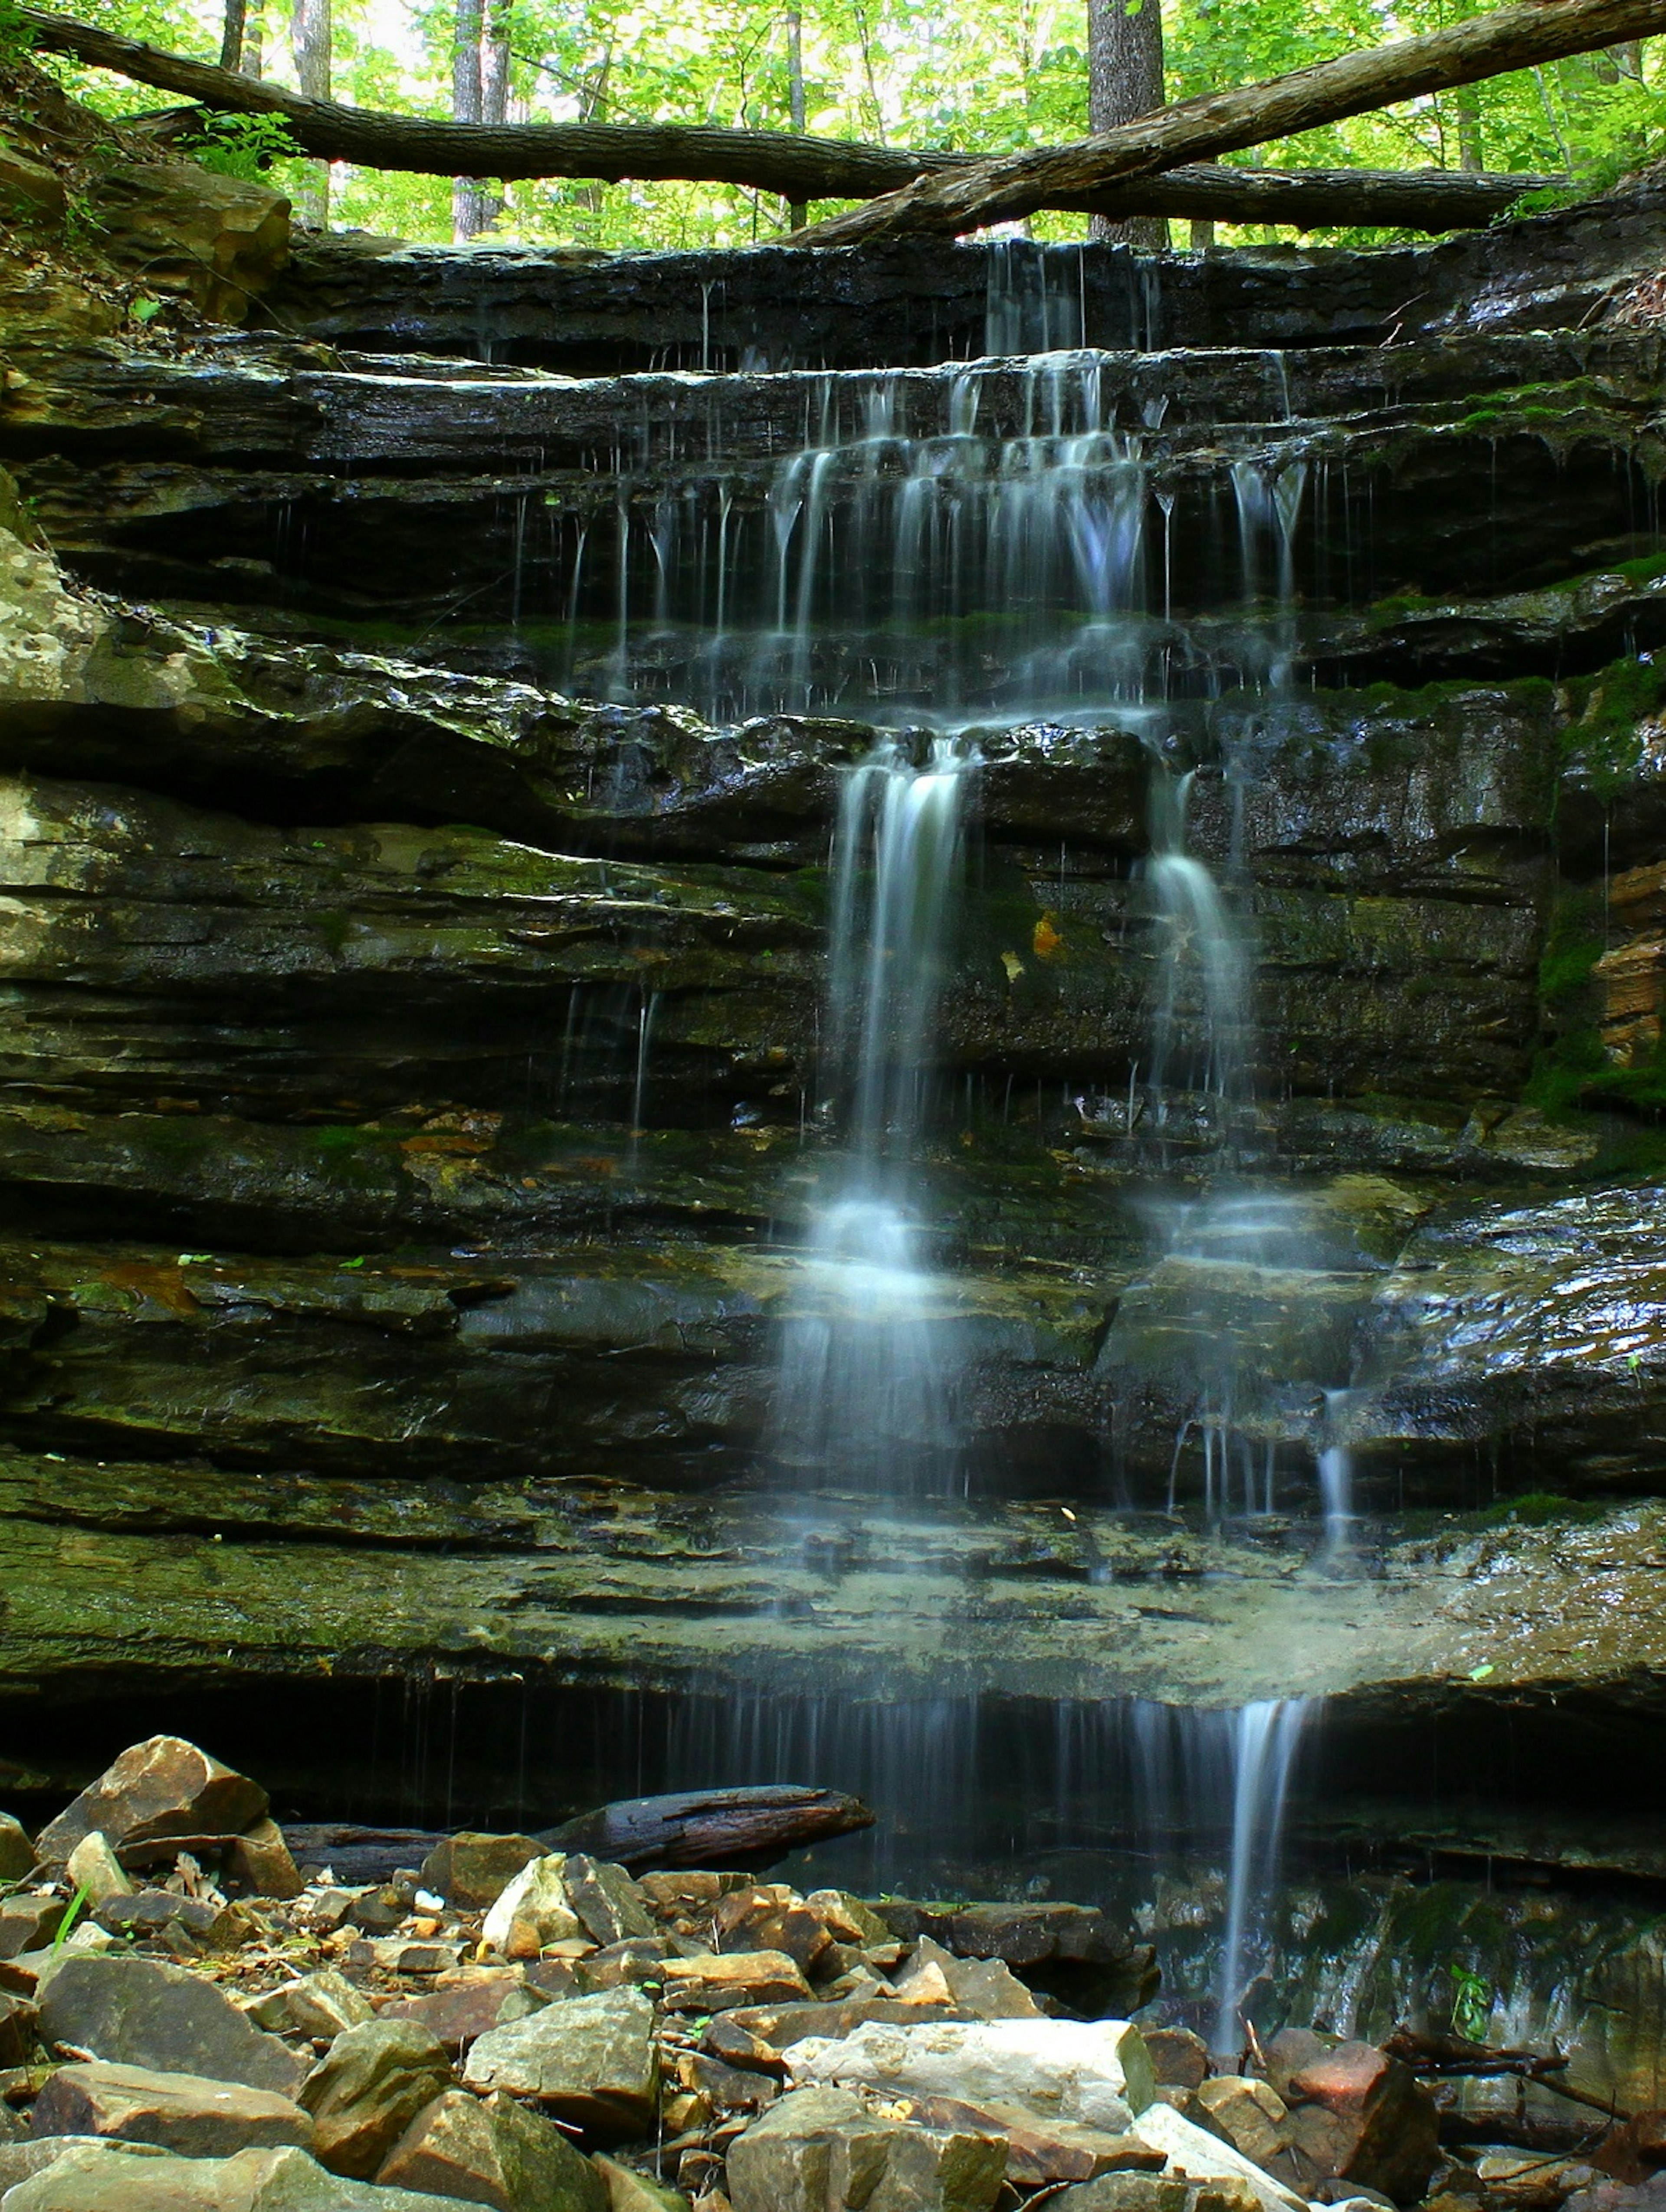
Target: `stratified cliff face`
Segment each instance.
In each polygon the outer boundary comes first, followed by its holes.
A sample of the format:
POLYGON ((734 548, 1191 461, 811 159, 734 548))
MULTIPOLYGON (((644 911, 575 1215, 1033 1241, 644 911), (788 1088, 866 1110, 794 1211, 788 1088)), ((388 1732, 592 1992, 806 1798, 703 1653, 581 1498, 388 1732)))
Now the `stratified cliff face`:
POLYGON ((1211 1704, 1292 1693, 1439 1701, 1453 1682, 1657 1698, 1666 1662, 1650 1607, 1666 1447, 1666 1272, 1658 1237, 1666 902, 1659 340, 1605 318, 1655 225, 1653 188, 1473 241, 1363 257, 1084 258, 1088 335, 1148 349, 970 369, 994 275, 976 251, 805 258, 687 262, 314 248, 278 300, 286 331, 148 347, 37 326, 0 399, 0 453, 22 492, 0 512, 0 1166, 8 1219, 0 1275, 0 1693, 431 1668, 615 1684, 812 1686, 836 1658, 854 1681, 1211 1704), (805 1504, 773 1460, 771 1396, 809 1220, 833 1173, 818 1093, 831 825, 843 771, 947 684, 981 750, 970 863, 937 1052, 942 1110, 918 1200, 964 1437, 965 1495, 939 1505, 805 1504), (1159 754, 1188 792, 1188 848, 1233 889, 1258 949, 1253 1087, 1237 1152, 1278 1231, 1255 1266, 1175 1239, 1172 1212, 1219 1163, 1220 1108, 1199 1089, 1151 1093, 1150 1034, 1169 946, 1146 890, 1153 750, 1148 716, 1002 711, 1023 654, 1068 674, 1073 642, 1016 566, 945 620, 861 559, 907 511, 943 520, 910 558, 948 574, 954 502, 1006 528, 1016 452, 1054 436, 1107 441, 1142 505, 1146 598, 1125 634, 1183 672, 1159 754), (1367 1534, 1321 1578, 1300 1512, 1250 1549, 1108 1510, 1191 1495, 1197 1377, 1224 1332, 1236 1343, 1237 1422, 1304 1513, 1321 1429, 1351 1449, 1367 1534), (828 567, 787 605, 788 501, 826 480, 828 567), (1523 1489, 1579 1498, 1577 1522, 1480 1529, 1470 1516, 1523 1489), (792 632, 812 714, 768 704, 792 632), (713 374, 672 374, 703 298, 713 374), (1289 568, 1233 565, 1270 514, 1289 568), (522 367, 446 358, 472 331, 522 367), (1152 327, 1094 328, 1124 297, 1152 327), (732 372, 747 326, 771 370, 732 372), (1422 283, 1416 325, 1382 326, 1422 283))

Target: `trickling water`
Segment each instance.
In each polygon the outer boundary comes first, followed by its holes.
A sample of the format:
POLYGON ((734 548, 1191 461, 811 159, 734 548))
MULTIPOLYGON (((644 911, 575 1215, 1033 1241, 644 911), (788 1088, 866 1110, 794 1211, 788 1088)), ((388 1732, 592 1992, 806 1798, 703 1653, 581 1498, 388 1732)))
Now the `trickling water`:
POLYGON ((1228 1869, 1228 1898, 1213 2048, 1219 2057, 1235 2061, 1243 2040, 1242 2005, 1247 1977, 1249 1948, 1271 1899, 1278 1868, 1290 1776, 1305 1713, 1305 1700, 1288 1698, 1250 1703, 1233 1717, 1232 1828, 1228 1869))
POLYGON ((938 739, 921 766, 899 743, 886 741, 845 775, 834 843, 824 1109, 848 1144, 815 1217, 811 1245, 784 1337, 776 1410, 776 1455, 789 1463, 870 1488, 905 1489, 951 1459, 955 1442, 946 1285, 921 1266, 918 1251, 918 1148, 934 1073, 938 1011, 963 869, 964 804, 976 765, 974 756, 938 739))
MULTIPOLYGON (((693 703, 716 721, 763 713, 839 710, 912 726, 961 726, 976 719, 1102 720, 1106 709, 1286 682, 1295 648, 1293 624, 1269 622, 1262 600, 1292 604, 1289 538, 1306 473, 1286 453, 1195 459, 1177 477, 1165 392, 1144 386, 1126 422, 1106 356, 1056 350, 970 366, 929 386, 886 374, 805 379, 802 445, 773 460, 723 460, 721 422, 705 422, 703 464, 681 471, 674 495, 619 473, 611 502, 572 511, 572 572, 560 595, 567 642, 551 677, 579 692, 693 703), (1239 574, 1220 557, 1220 515, 1229 501, 1237 510, 1239 574), (1176 577, 1199 604, 1176 614, 1176 577)), ((1070 285, 1053 272, 1035 310, 1049 333, 1079 325, 1070 285)))

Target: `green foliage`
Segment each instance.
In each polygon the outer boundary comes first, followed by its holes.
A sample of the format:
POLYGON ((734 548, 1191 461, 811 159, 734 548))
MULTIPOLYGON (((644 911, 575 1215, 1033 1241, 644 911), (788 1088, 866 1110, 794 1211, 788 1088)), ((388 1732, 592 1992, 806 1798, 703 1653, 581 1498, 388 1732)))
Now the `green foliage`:
POLYGON ((22 18, 17 0, 0 0, 0 68, 14 64, 33 49, 34 34, 22 18))
POLYGON ((301 153, 281 116, 238 113, 213 113, 205 117, 200 135, 187 143, 186 149, 199 166, 215 172, 253 181, 261 179, 275 160, 295 158, 301 153))
POLYGON ((88 1885, 82 1881, 76 1888, 64 1917, 56 1931, 50 1948, 49 1956, 56 1956, 64 1944, 87 1905, 90 1894, 88 1885))
MULTIPOLYGON (((802 45, 806 127, 816 135, 979 152, 1001 151, 1079 136, 1087 119, 1085 0, 806 0, 802 45)), ((487 12, 508 40, 511 113, 538 120, 675 122, 785 131, 791 101, 785 0, 490 0, 487 12)), ((1404 104, 1231 158, 1247 165, 1461 167, 1573 174, 1578 191, 1599 188, 1666 149, 1666 40, 1656 40, 1404 104)), ((1388 20, 1377 0, 1163 0, 1170 97, 1183 98, 1257 80, 1395 37, 1426 32, 1481 11, 1476 0, 1402 0, 1388 20)), ((496 229, 502 237, 602 249, 740 245, 781 231, 787 212, 775 197, 717 185, 552 180, 511 185, 496 229)), ((374 0, 336 0, 335 96, 400 113, 449 113, 453 0, 422 0, 392 12, 374 0)), ((332 179, 331 221, 423 240, 450 235, 451 192, 447 179, 339 168, 332 179)), ((209 60, 218 52, 218 0, 102 0, 100 24, 209 60)), ((264 138, 264 119, 244 118, 217 135, 210 165, 252 175, 291 149, 264 138)), ((131 112, 134 88, 119 79, 53 61, 76 93, 110 112, 131 112)), ((293 83, 287 9, 265 0, 262 26, 267 74, 293 83)), ((1085 218, 1059 214, 1034 219, 1036 236, 1081 237, 1085 218)), ((1280 235, 1259 225, 1222 231, 1228 242, 1280 235)), ((9 13, 16 24, 16 0, 0 0, 0 55, 9 13)), ((1341 243, 1380 239, 1384 232, 1334 231, 1341 243)))
POLYGON ((1490 2022, 1493 2006, 1492 1990, 1486 1978, 1454 1960, 1448 1966, 1453 1986, 1452 2025, 1456 2033, 1474 2042, 1485 2042, 1490 2022))

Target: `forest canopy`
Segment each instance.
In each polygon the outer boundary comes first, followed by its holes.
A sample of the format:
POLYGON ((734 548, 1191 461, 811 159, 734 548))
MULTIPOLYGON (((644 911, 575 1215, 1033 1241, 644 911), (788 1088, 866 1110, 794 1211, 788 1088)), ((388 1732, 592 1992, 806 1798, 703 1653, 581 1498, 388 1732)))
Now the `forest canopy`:
MULTIPOLYGON (((1079 137, 1090 125, 1090 37, 1098 40, 1096 128, 1104 125, 1106 9, 1114 67, 1145 71, 1145 88, 1121 102, 1125 113, 1195 96, 1454 23, 1484 11, 1455 0, 101 0, 99 27, 361 107, 476 121, 700 124, 989 155, 1079 137)), ((485 234, 510 241, 594 247, 737 246, 783 233, 801 214, 775 195, 714 184, 542 179, 505 186, 284 158, 282 127, 264 118, 223 117, 197 151, 212 165, 271 177, 311 219, 428 240, 485 234)), ((1229 156, 1240 166, 1565 173, 1584 190, 1599 186, 1666 150, 1666 41, 1633 42, 1315 129, 1268 152, 1229 156)), ((107 112, 128 116, 168 103, 125 79, 52 56, 48 64, 77 94, 107 112)), ((1032 217, 1035 236, 1084 236, 1089 218, 1061 213, 1032 217)), ((1220 232, 1223 240, 1294 235, 1259 227, 1220 232)))

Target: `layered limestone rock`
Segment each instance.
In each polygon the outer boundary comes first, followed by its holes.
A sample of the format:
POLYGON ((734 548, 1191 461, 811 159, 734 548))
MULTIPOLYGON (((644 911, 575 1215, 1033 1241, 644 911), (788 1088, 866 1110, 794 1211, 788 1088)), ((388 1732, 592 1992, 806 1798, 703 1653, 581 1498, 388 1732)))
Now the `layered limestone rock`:
MULTIPOLYGON (((307 336, 210 343, 165 361, 66 337, 7 386, 0 443, 27 484, 0 512, 0 1176, 10 1224, 0 1265, 0 1571, 9 1607, 1 1693, 38 1700, 88 1686, 407 1674, 734 1690, 854 1685, 1216 1705, 1292 1694, 1438 1710, 1452 1685, 1652 1700, 1665 1658, 1651 1620, 1666 1352, 1650 1224, 1666 1158, 1653 1128, 1661 684, 1627 653, 1666 635, 1666 567, 1644 525, 1658 455, 1657 340, 1578 325, 1633 268, 1657 187, 1413 257, 1438 343, 1347 345, 1408 291, 1407 260, 1243 255, 1173 264, 1169 343, 1193 344, 1256 303, 1229 351, 1118 354, 1093 366, 1095 421, 1200 549, 1288 479, 1306 487, 1280 607, 1212 554, 1183 550, 1165 573, 1193 658, 1160 745, 1136 709, 982 732, 972 848, 933 1066, 945 1104, 921 1176, 919 1303, 955 1401, 969 1498, 860 1510, 785 1452, 772 1422, 785 1324, 815 1307, 801 1254, 838 1176, 821 1054, 831 824, 846 773, 877 741, 860 717, 767 714, 719 726, 680 706, 575 700, 544 681, 556 629, 597 630, 575 659, 601 695, 617 634, 548 615, 566 530, 629 509, 643 574, 666 551, 666 618, 641 612, 665 697, 688 696, 666 514, 715 485, 763 532, 785 450, 842 439, 939 438, 1024 434, 1031 407, 1086 408, 1085 370, 910 368, 894 379, 781 373, 586 380, 362 355, 401 295, 412 340, 441 344, 482 315, 515 348, 613 372, 702 263, 400 255, 332 240, 294 279, 316 311, 307 336), (1149 1082, 1170 937, 1152 894, 1149 793, 1157 750, 1187 797, 1187 849, 1224 884, 1256 940, 1252 1103, 1237 1117, 1246 1237, 1187 1243, 1187 1222, 1227 1134, 1219 1098, 1149 1082), (1471 1509, 1478 1451, 1512 1485, 1584 1494, 1535 1528, 1370 1520, 1341 1551, 1314 1522, 1314 1461, 1348 1442, 1366 1514, 1471 1509), (1262 1546, 1196 1532, 1200 1383, 1231 1344, 1234 1429, 1276 1492, 1262 1546), (1255 684, 1247 632, 1284 657, 1277 713, 1255 684), (1587 927, 1614 855, 1613 943, 1587 927), (88 589, 88 576, 175 603, 142 611, 88 589), (1112 1471, 1150 1521, 1101 1508, 1112 1471), (1308 342, 1287 360, 1242 343, 1246 331, 1308 342), (611 459, 623 420, 648 424, 624 471, 611 459)), ((963 249, 793 262, 800 331, 860 290, 897 362, 939 361, 1000 259, 963 249)), ((1167 1012, 1174 1064, 1201 1058, 1207 1011, 1192 983, 1167 1012)), ((976 616, 965 666, 1000 672, 1016 633, 976 616)), ((1128 273, 1115 248, 1083 260, 1091 311, 1128 273)), ((924 625, 887 665, 920 675, 924 625)))

